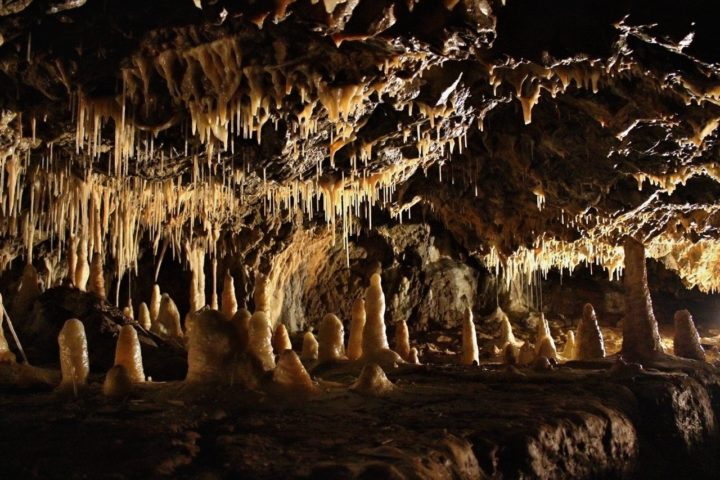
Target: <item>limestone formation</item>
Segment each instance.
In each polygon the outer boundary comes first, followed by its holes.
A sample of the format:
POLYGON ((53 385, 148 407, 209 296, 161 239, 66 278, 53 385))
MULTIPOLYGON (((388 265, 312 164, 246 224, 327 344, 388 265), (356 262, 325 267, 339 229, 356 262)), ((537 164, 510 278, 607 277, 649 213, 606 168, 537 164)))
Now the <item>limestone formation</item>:
POLYGON ((267 288, 268 279, 266 275, 259 274, 256 278, 255 283, 253 294, 253 299, 255 306, 255 313, 260 311, 265 312, 269 312, 269 300, 267 288))
POLYGON ((136 330, 132 325, 125 325, 121 327, 119 334, 116 347, 114 365, 122 365, 125 369, 127 374, 133 383, 145 382, 145 376, 143 366, 142 354, 136 330))
POLYGON ((113 398, 120 398, 128 396, 132 391, 132 386, 133 382, 125 366, 121 365, 114 365, 107 373, 103 384, 102 391, 104 395, 113 398))
POLYGON ((228 320, 232 319, 237 311, 238 307, 235 291, 234 280, 228 271, 226 271, 223 283, 223 287, 221 301, 222 312, 228 320))
POLYGON ((103 255, 97 252, 96 251, 93 255, 90 267, 90 275, 88 287, 88 290, 103 300, 106 298, 106 292, 103 262, 103 255))
POLYGON ((263 311, 256 311, 250 319, 248 341, 248 351, 260 364, 265 371, 275 369, 275 361, 271 341, 272 333, 272 329, 266 313, 263 311))
POLYGON ((319 336, 318 341, 319 345, 318 352, 318 359, 321 363, 346 359, 344 344, 344 330, 342 322, 333 314, 326 314, 321 323, 319 329, 319 336))
POLYGON ((292 350, 292 346, 287 329, 283 323, 279 323, 276 327, 273 333, 272 340, 272 346, 276 356, 288 349, 292 350))
POLYGON ((35 301, 41 293, 39 285, 38 275, 36 270, 32 264, 26 264, 24 267, 18 291, 12 301, 11 318, 17 322, 21 322, 27 317, 31 310, 35 301))
POLYGON ((566 360, 574 360, 576 357, 576 342, 575 335, 573 331, 568 331, 565 345, 560 355, 566 360))
POLYGON ((543 356, 547 358, 557 359, 557 350, 549 327, 549 323, 541 312, 539 324, 538 325, 536 339, 536 347, 535 356, 538 357, 543 356))
POLYGON ((246 308, 240 308, 231 319, 231 322, 235 330, 238 341, 238 347, 242 352, 247 348, 249 335, 251 314, 246 308))
POLYGON ((88 259, 88 255, 87 240, 85 239, 80 242, 74 278, 74 285, 82 291, 86 290, 89 277, 90 277, 90 265, 88 259))
POLYGON ((139 307, 138 319, 138 323, 139 323, 141 327, 148 331, 150 331, 152 327, 151 316, 148 308, 146 303, 142 302, 139 307))
POLYGON ((535 350, 530 343, 525 342, 520 348, 518 355, 518 363, 521 365, 529 365, 536 359, 535 350))
POLYGON ((700 337, 693 320, 692 316, 688 310, 680 310, 674 313, 674 322, 675 332, 673 342, 674 354, 677 356, 701 361, 705 361, 705 352, 700 342, 700 337))
POLYGON ((479 364, 479 351, 475 326, 474 324, 472 311, 470 307, 466 307, 464 317, 462 331, 462 350, 461 365, 468 365, 479 364))
POLYGON ((362 342, 362 355, 361 359, 363 362, 378 363, 381 367, 390 368, 402 362, 402 358, 395 352, 389 349, 387 338, 384 318, 385 314, 385 298, 381 284, 381 277, 377 272, 370 277, 370 286, 366 289, 365 302, 366 321, 363 329, 362 342))
POLYGON ((61 387, 67 388, 71 388, 75 391, 86 383, 90 368, 87 344, 84 325, 79 319, 69 319, 65 323, 58 337, 58 341, 60 357, 60 364, 62 376, 62 382, 61 387))
POLYGON ((286 350, 280 353, 277 365, 273 372, 273 382, 278 385, 290 391, 301 393, 310 393, 318 390, 296 353, 291 350, 286 350))
POLYGON ((134 313, 133 308, 131 304, 129 304, 123 308, 123 315, 129 319, 134 320, 134 313))
POLYGON ((632 361, 640 361, 654 358, 662 352, 657 322, 654 316, 650 292, 648 287, 645 254, 645 249, 642 243, 631 237, 627 237, 624 242, 624 260, 625 316, 623 320, 623 336, 622 353, 625 358, 632 361))
POLYGON ((303 361, 314 361, 318 359, 318 355, 319 345, 317 340, 314 334, 310 331, 308 331, 304 334, 303 339, 302 350, 301 357, 303 361))
POLYGON ((396 324, 395 337, 395 346, 394 350, 405 361, 409 361, 410 357, 410 349, 409 333, 407 323, 403 320, 402 320, 396 324))
POLYGON ((350 360, 358 360, 362 355, 363 332, 366 322, 365 301, 361 298, 357 298, 352 305, 350 332, 348 343, 347 355, 350 360))
POLYGON ((233 379, 233 372, 237 355, 237 340, 236 333, 231 323, 226 320, 223 314, 217 311, 209 309, 204 309, 194 313, 190 316, 191 328, 187 328, 188 332, 188 368, 186 381, 197 383, 231 383, 233 379))
POLYGON ((160 311, 161 301, 161 293, 159 285, 155 284, 153 286, 149 307, 150 317, 153 324, 156 322, 160 311))
POLYGON ((588 303, 583 307, 583 315, 577 327, 577 334, 575 356, 576 360, 587 360, 605 357, 605 351, 603 338, 593 306, 588 303))
POLYGON ((183 336, 183 333, 180 321, 180 314, 174 302, 168 294, 163 294, 161 298, 160 306, 157 319, 153 325, 153 332, 161 335, 179 338, 183 336))
POLYGON ((350 390, 362 395, 371 396, 383 396, 393 391, 395 387, 392 382, 388 379, 383 370, 378 364, 372 363, 368 363, 363 368, 357 380, 351 385, 350 390))
POLYGON ((510 344, 518 348, 522 345, 522 342, 517 340, 514 335, 510 321, 507 315, 498 307, 496 314, 500 322, 500 336, 496 344, 500 349, 504 349, 506 345, 510 344))
POLYGON ((413 347, 410 350, 409 357, 407 361, 407 362, 413 364, 418 365, 420 364, 419 355, 417 348, 413 347))

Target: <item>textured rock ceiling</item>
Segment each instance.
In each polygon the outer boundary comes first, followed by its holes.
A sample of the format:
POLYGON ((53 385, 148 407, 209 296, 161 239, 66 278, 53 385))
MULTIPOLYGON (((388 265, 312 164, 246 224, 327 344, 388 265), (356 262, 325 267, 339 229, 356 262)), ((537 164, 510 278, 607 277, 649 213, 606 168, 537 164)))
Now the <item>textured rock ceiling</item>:
POLYGON ((362 229, 419 215, 441 222, 462 245, 492 267, 504 268, 509 279, 540 269, 598 262, 614 274, 622 265, 621 239, 629 233, 645 241, 648 253, 678 272, 687 284, 717 290, 719 181, 717 133, 720 116, 720 67, 714 21, 695 2, 609 1, 599 11, 577 1, 397 0, 156 1, 44 0, 2 0, 0 8, 0 199, 1 267, 18 256, 42 256, 49 270, 63 260, 68 243, 102 255, 119 275, 135 266, 142 247, 167 245, 191 258, 198 249, 212 254, 220 238, 268 239, 288 225, 309 227, 326 222, 343 242, 362 229))

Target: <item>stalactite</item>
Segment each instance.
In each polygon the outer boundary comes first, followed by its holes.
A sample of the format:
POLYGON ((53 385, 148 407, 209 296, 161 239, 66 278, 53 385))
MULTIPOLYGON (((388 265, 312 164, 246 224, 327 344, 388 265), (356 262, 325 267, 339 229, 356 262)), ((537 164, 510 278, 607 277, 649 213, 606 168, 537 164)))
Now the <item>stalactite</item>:
POLYGON ((280 353, 277 365, 273 372, 273 382, 287 390, 300 393, 310 393, 316 391, 317 388, 296 353, 289 349, 280 353))
POLYGON ((674 313, 674 322, 675 332, 673 342, 674 354, 677 356, 701 361, 705 361, 705 352, 700 342, 700 337, 693 321, 692 316, 688 310, 680 310, 674 313))
POLYGON ((275 368, 275 360, 271 343, 272 329, 266 313, 263 311, 256 311, 252 316, 250 320, 248 343, 248 350, 253 357, 258 361, 264 370, 271 370, 275 368))
POLYGON ((605 357, 605 351, 603 338, 593 306, 587 302, 583 309, 583 315, 577 327, 577 334, 575 354, 576 360, 587 360, 605 357))
POLYGON ((318 355, 319 345, 317 340, 314 335, 311 331, 307 331, 303 337, 303 341, 301 357, 303 361, 314 361, 318 359, 318 355))
POLYGON ((466 307, 463 318, 462 337, 462 350, 461 365, 479 365, 479 351, 477 341, 476 329, 474 324, 472 311, 470 307, 466 307))
POLYGON ((106 296, 104 272, 103 259, 103 255, 98 252, 94 253, 90 267, 89 290, 99 298, 105 300, 106 296))
POLYGON ((279 323, 276 327, 273 333, 272 340, 272 346, 274 351, 277 356, 286 350, 292 349, 292 347, 288 333, 286 328, 284 324, 279 323))
POLYGON ((357 298, 354 302, 352 306, 350 333, 348 344, 347 355, 350 360, 358 360, 362 355, 363 332, 366 322, 365 301, 361 298, 357 298))
POLYGON ((624 281, 625 293, 625 316, 623 322, 623 336, 622 355, 629 360, 638 361, 650 359, 662 352, 657 322, 654 316, 651 297, 647 282, 645 251, 643 244, 631 237, 627 237, 624 243, 625 263, 624 281))
POLYGON ((228 320, 231 320, 237 311, 238 307, 238 303, 237 303, 233 278, 227 270, 224 277, 221 301, 222 312, 228 320))
POLYGON ((319 336, 318 341, 319 345, 318 354, 318 360, 321 362, 328 362, 346 359, 344 343, 344 330, 342 322, 333 314, 326 314, 320 324, 319 329, 319 336))
POLYGON ((58 339, 62 380, 61 387, 76 390, 85 385, 89 372, 89 361, 88 350, 84 326, 80 320, 76 319, 69 319, 65 323, 59 334, 58 339))
POLYGON ((130 379, 134 383, 140 383, 145 381, 142 356, 137 333, 135 329, 132 325, 125 325, 121 327, 119 334, 116 347, 114 365, 121 365, 125 368, 130 379))
POLYGON ((410 357, 410 346, 409 333, 408 329, 407 324, 404 320, 402 320, 396 324, 395 339, 395 350, 400 356, 404 361, 409 361, 410 357))

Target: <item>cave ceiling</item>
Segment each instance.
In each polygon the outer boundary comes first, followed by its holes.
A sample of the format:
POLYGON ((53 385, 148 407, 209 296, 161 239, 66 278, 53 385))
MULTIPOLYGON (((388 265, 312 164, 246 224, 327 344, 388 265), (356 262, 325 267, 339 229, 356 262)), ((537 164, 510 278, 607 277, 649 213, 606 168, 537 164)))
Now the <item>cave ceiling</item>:
POLYGON ((328 225, 340 243, 375 225, 421 217, 440 223, 466 250, 491 267, 516 275, 592 262, 617 275, 623 263, 622 239, 629 234, 644 241, 648 253, 678 272, 687 285, 717 291, 720 173, 717 138, 720 119, 720 62, 715 24, 699 2, 608 1, 600 8, 581 1, 504 0, 358 0, 194 1, 2 0, 0 7, 0 216, 1 266, 80 240, 91 251, 105 254, 119 274, 134 268, 143 245, 188 253, 197 247, 212 254, 224 238, 267 236, 287 224, 297 229, 328 225))

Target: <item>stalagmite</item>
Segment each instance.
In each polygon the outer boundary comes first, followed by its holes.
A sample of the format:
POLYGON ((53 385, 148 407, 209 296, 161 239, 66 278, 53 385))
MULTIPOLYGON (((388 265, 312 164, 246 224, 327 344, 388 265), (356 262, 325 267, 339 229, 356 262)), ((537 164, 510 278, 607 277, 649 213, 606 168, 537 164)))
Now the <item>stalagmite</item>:
POLYGON ((272 342, 272 346, 276 356, 288 349, 292 350, 292 345, 288 333, 287 329, 284 324, 280 323, 276 327, 273 333, 272 342))
POLYGON ((76 389, 85 384, 89 373, 89 361, 88 350, 84 326, 80 320, 76 319, 69 319, 65 323, 59 334, 58 339, 62 380, 61 387, 76 389))
POLYGON ((307 331, 303 337, 303 341, 301 357, 303 361, 313 361, 318 359, 318 354, 319 344, 314 335, 311 331, 307 331))
POLYGON ((264 370, 272 370, 275 366, 275 362, 271 343, 272 331, 267 315, 264 311, 256 311, 252 316, 250 320, 248 343, 248 350, 251 355, 259 361, 264 370))
POLYGON ((234 363, 237 353, 237 339, 235 331, 231 323, 227 321, 220 312, 208 308, 194 313, 189 317, 188 336, 188 368, 186 381, 204 383, 230 383, 233 378, 234 363))
POLYGON ((142 355, 137 333, 135 329, 132 325, 123 325, 120 330, 116 346, 114 364, 124 366, 129 377, 133 383, 145 382, 145 376, 143 366, 142 355))
POLYGON ((520 350, 518 356, 518 363, 521 365, 528 365, 532 363, 535 359, 535 353, 534 349, 530 343, 526 342, 520 347, 520 350))
POLYGON ((4 309, 2 297, 0 294, 0 363, 15 363, 16 357, 14 353, 10 350, 9 345, 5 336, 4 331, 4 317, 3 310, 4 309))
POLYGON ((103 257, 99 252, 94 253, 90 267, 90 274, 88 290, 100 298, 104 300, 106 297, 105 283, 103 261, 103 257))
POLYGON ((674 322, 675 332, 673 342, 674 354, 677 356, 701 361, 705 361, 705 352, 700 342, 700 338, 689 310, 680 310, 674 313, 674 322))
POLYGON ((321 362, 335 361, 345 359, 344 336, 344 329, 341 321, 333 314, 326 314, 319 326, 319 339, 318 360, 321 362))
POLYGON ((146 303, 142 302, 139 307, 139 312, 137 321, 141 327, 150 332, 152 325, 150 314, 146 303))
POLYGON ((463 320, 462 339, 462 353, 461 364, 466 365, 479 364, 479 352, 475 327, 473 320, 473 315, 470 307, 466 307, 463 320))
POLYGON ((317 389, 308 373, 297 355, 294 351, 288 349, 280 353, 277 365, 273 372, 273 382, 278 385, 286 389, 302 393, 308 393, 316 391, 317 389))
POLYGON ((382 396, 391 392, 395 387, 392 383, 386 376, 383 370, 378 364, 372 363, 368 363, 363 368, 357 380, 351 385, 350 390, 362 395, 373 396, 382 396))
POLYGON ((107 373, 103 384, 102 391, 105 396, 117 398, 126 397, 132 392, 132 384, 133 382, 127 369, 124 365, 114 365, 107 373))
POLYGON ((168 294, 162 294, 158 316, 156 322, 153 323, 153 332, 162 335, 173 337, 182 337, 183 333, 180 321, 180 314, 174 302, 168 294))
POLYGON ((221 300, 221 304, 222 312, 228 320, 231 320, 237 311, 238 307, 236 297, 233 277, 230 274, 227 270, 223 282, 223 288, 221 300))
POLYGON ((509 365, 513 366, 518 364, 519 349, 511 343, 506 343, 502 353, 503 357, 503 362, 505 365, 509 365))
POLYGON ((627 237, 624 243, 625 263, 624 279, 625 295, 625 315, 623 321, 623 333, 622 356, 631 361, 647 360, 655 357, 662 352, 657 322, 654 316, 651 297, 647 282, 647 274, 645 260, 645 249, 643 244, 631 237, 627 237))
POLYGON ((238 347, 240 351, 244 351, 247 347, 248 343, 250 326, 250 320, 252 315, 246 308, 240 308, 232 318, 231 322, 235 330, 238 341, 238 347))
POLYGON ((134 311, 132 305, 129 304, 123 308, 123 315, 128 318, 132 320, 134 320, 134 311))
POLYGON ((567 360, 574 360, 576 356, 576 342, 575 335, 573 331, 569 331, 567 334, 567 339, 564 347, 561 353, 562 357, 567 360))
POLYGON ((268 312, 269 305, 268 303, 267 280, 267 276, 259 274, 256 279, 253 294, 253 298, 256 312, 268 312))
POLYGON ((496 344, 497 348, 504 349, 506 345, 510 344, 516 347, 520 347, 523 342, 517 340, 514 335, 510 321, 508 317, 505 313, 500 310, 500 335, 499 339, 496 344))
POLYGON ((352 308, 350 332, 348 343, 347 355, 350 360, 358 360, 362 355, 363 332, 366 322, 365 301, 361 298, 359 298, 354 301, 352 308))
POLYGON ((536 349, 535 353, 537 357, 543 356, 549 358, 557 359, 557 350, 549 327, 549 323, 541 312, 540 316, 536 338, 536 349))
POLYGON ((575 354, 575 359, 580 360, 587 360, 605 357, 605 351, 603 338, 593 306, 587 302, 583 309, 583 315, 577 327, 577 334, 575 354))
POLYGON ((154 284, 153 287, 149 306, 150 316, 151 320, 154 324, 157 320, 159 314, 161 302, 161 293, 160 288, 158 284, 154 284))
POLYGON ((381 284, 381 277, 377 272, 370 277, 370 286, 366 289, 365 300, 366 321, 363 329, 362 342, 362 361, 376 363, 387 368, 391 368, 395 365, 402 362, 401 357, 395 352, 389 349, 386 333, 384 320, 385 308, 385 299, 381 284))
POLYGON ((400 356, 404 361, 409 361, 410 357, 410 348, 409 333, 408 329, 407 324, 403 319, 397 323, 395 334, 395 350, 400 356))
POLYGON ((410 350, 410 352, 409 357, 407 361, 412 364, 418 365, 420 364, 419 355, 417 348, 413 347, 410 350))
POLYGON ((88 260, 88 255, 87 240, 85 239, 80 242, 80 244, 77 259, 77 263, 74 278, 74 285, 82 291, 86 291, 88 281, 90 274, 90 266, 88 260))

